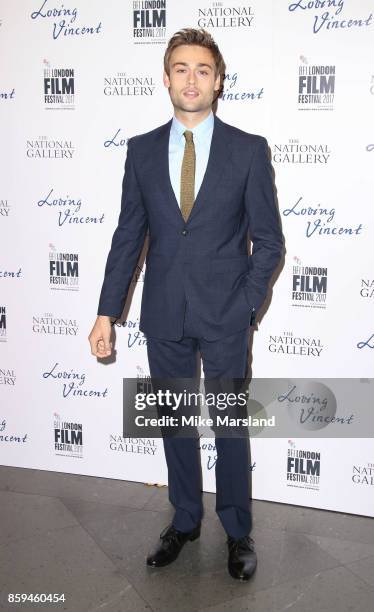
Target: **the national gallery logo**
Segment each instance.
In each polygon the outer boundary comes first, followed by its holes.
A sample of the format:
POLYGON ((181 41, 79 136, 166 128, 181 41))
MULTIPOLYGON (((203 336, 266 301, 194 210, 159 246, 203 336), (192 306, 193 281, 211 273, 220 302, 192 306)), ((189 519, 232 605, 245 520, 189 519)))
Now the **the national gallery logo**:
POLYGON ((78 253, 64 252, 59 252, 51 243, 49 246, 50 250, 48 255, 49 259, 49 281, 50 289, 56 290, 79 291, 79 257, 78 253))
POLYGON ((320 166, 328 164, 331 156, 331 150, 329 145, 325 143, 310 143, 301 141, 298 139, 290 139, 285 143, 281 143, 279 142, 272 145, 272 161, 277 164, 283 164, 320 166))
POLYGON ((0 367, 0 385, 5 386, 9 386, 14 387, 16 384, 16 374, 14 369, 10 368, 8 368, 0 367))
POLYGON ((74 68, 68 67, 52 67, 48 61, 44 59, 43 78, 43 97, 46 110, 54 109, 63 110, 75 110, 75 93, 76 89, 75 72, 74 68))
POLYGON ((133 29, 133 39, 135 44, 165 44, 166 40, 166 0, 133 0, 132 5, 133 29))
POLYGON ((83 454, 83 426, 80 422, 63 419, 58 413, 54 413, 53 418, 53 427, 54 447, 56 455, 73 457, 78 458, 82 458, 83 454))
POLYGON ((361 465, 357 464, 353 465, 352 475, 352 479, 353 483, 366 486, 374 486, 374 462, 369 462, 366 464, 361 465))
POLYGON ((314 450, 298 448, 293 440, 288 440, 288 445, 286 463, 286 486, 315 490, 319 490, 320 486, 321 466, 321 454, 319 450, 314 450))
MULTIPOLYGON (((50 0, 33 0, 32 4, 36 7, 30 14, 30 18, 36 22, 41 23, 49 24, 51 34, 54 40, 68 38, 90 38, 91 35, 95 35, 101 33, 102 24, 101 21, 94 24, 80 21, 80 16, 77 8, 66 3, 51 2, 50 0)), ((92 7, 88 4, 91 13, 92 7)))
POLYGON ((128 97, 151 96, 155 93, 155 83, 153 77, 150 75, 139 75, 129 74, 125 72, 118 72, 118 73, 104 77, 104 87, 103 91, 105 96, 124 96, 128 97))
POLYGON ((298 110, 323 111, 332 111, 334 108, 336 79, 336 69, 335 65, 325 64, 310 64, 308 60, 303 56, 301 56, 298 71, 298 110))
POLYGON ((364 298, 374 300, 374 278, 361 278, 360 287, 360 296, 364 298))
POLYGON ((231 3, 221 2, 213 2, 209 5, 198 9, 198 14, 197 23, 198 27, 210 29, 211 28, 248 28, 254 25, 254 10, 252 6, 248 5, 232 5, 231 3))
POLYGON ((109 449, 118 453, 126 453, 151 457, 156 455, 158 448, 156 440, 153 438, 139 438, 125 437, 119 434, 109 434, 109 449))
POLYGON ((28 158, 39 159, 51 159, 68 160, 72 159, 75 151, 75 146, 71 140, 63 139, 56 139, 45 135, 26 140, 26 155, 28 158))
POLYGON ((66 316, 58 316, 50 312, 33 315, 32 320, 32 331, 35 333, 44 335, 71 336, 77 336, 78 330, 78 325, 77 321, 66 316))
POLYGON ((270 334, 268 342, 268 348, 269 352, 283 355, 287 355, 299 357, 310 357, 308 358, 320 357, 324 347, 319 337, 315 336, 296 335, 293 331, 285 331, 280 334, 270 334))
POLYGON ((327 301, 327 280, 328 272, 327 267, 323 267, 319 265, 303 265, 299 258, 294 257, 292 265, 292 278, 291 305, 306 308, 314 308, 325 309, 327 301))
POLYGON ((3 217, 9 217, 11 209, 11 207, 8 200, 6 199, 0 199, 0 218, 3 217))

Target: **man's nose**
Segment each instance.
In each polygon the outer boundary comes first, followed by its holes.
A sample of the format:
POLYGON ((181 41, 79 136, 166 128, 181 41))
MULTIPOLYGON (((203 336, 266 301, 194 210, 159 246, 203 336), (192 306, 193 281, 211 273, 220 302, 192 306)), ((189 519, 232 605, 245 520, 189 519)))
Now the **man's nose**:
POLYGON ((193 71, 190 71, 188 75, 188 83, 192 85, 193 84, 195 83, 195 75, 193 71))

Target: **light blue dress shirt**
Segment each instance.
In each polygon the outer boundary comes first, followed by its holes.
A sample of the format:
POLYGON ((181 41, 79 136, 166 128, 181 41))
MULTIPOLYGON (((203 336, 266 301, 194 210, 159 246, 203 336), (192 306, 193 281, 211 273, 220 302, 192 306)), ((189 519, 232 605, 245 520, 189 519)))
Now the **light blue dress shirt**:
MULTIPOLYGON (((214 124, 214 116, 212 110, 209 115, 205 119, 192 129, 195 151, 196 162, 195 167, 195 200, 201 186, 207 166, 209 156, 214 124)), ((183 134, 188 128, 184 125, 174 116, 171 125, 169 141, 169 169, 170 179, 175 196, 180 207, 180 193, 181 171, 182 164, 185 146, 185 138, 183 134)))

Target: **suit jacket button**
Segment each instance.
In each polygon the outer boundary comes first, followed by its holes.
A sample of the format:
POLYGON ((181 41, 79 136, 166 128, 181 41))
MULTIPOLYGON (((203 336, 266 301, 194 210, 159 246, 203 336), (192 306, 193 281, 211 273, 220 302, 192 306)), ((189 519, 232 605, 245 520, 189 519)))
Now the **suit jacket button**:
POLYGON ((183 236, 186 236, 188 234, 188 230, 184 229, 183 228, 182 232, 181 232, 183 236))

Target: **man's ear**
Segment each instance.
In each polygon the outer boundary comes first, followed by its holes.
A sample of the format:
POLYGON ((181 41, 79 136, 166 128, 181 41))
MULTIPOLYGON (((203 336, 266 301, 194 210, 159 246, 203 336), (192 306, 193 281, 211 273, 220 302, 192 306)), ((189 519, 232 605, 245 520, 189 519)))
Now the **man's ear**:
POLYGON ((170 81, 169 77, 164 69, 163 74, 163 82, 165 87, 169 88, 170 86, 170 81))
POLYGON ((214 91, 218 91, 220 89, 221 85, 221 76, 219 73, 215 80, 214 89, 214 91))

